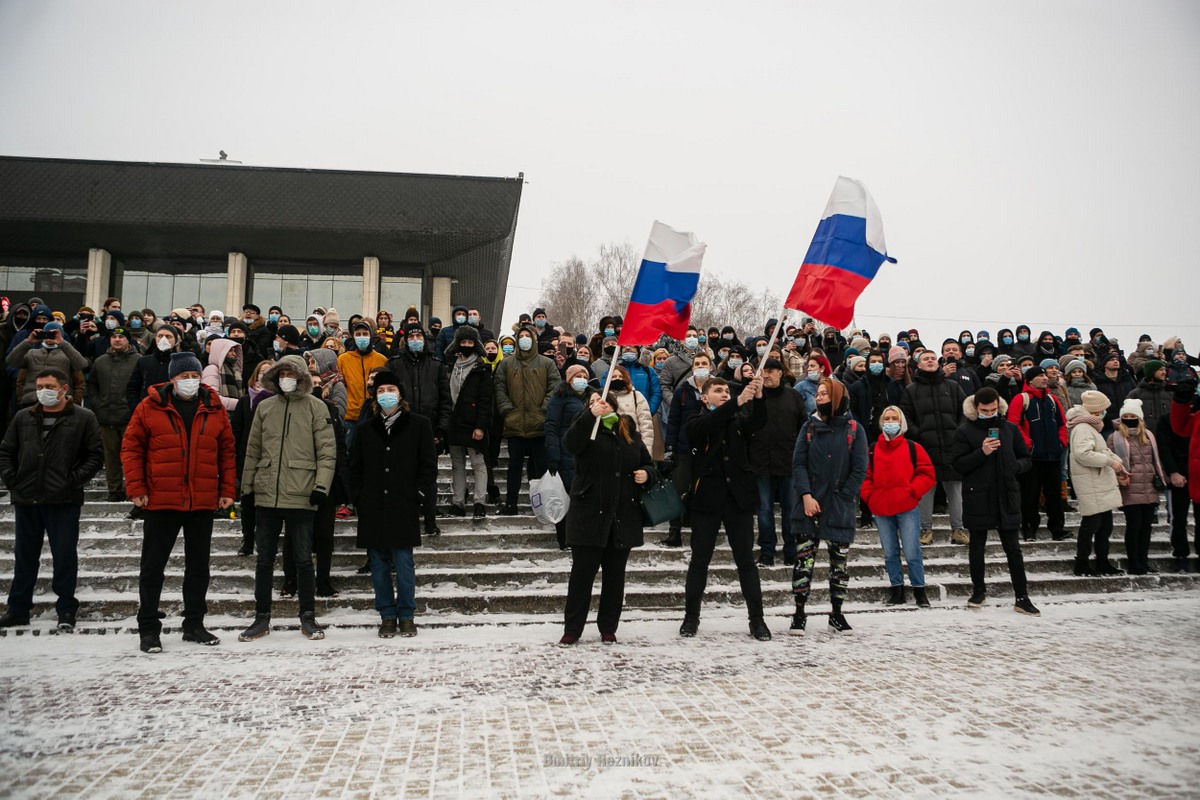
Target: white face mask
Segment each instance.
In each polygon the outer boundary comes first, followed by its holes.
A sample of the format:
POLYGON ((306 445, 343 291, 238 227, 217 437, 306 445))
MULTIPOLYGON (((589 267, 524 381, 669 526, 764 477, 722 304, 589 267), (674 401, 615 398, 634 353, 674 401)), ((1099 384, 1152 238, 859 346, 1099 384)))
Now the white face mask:
POLYGON ((109 317, 111 318, 107 319, 105 325, 108 330, 112 330, 117 327, 117 323, 116 319, 109 317))
POLYGON ((177 395, 182 398, 189 399, 196 396, 200 386, 201 380, 197 378, 193 379, 180 379, 175 382, 175 390, 177 395))
POLYGON ((165 352, 172 348, 172 342, 169 338, 164 336, 165 337, 159 337, 156 341, 156 345, 159 350, 165 352))
POLYGON ((532 347, 533 343, 532 340, 526 337, 521 337, 518 341, 518 345, 522 351, 529 351, 532 347))
POLYGON ((297 388, 298 380, 292 377, 282 377, 278 379, 278 384, 281 391, 285 393, 291 393, 297 388))
POLYGON ((35 392, 40 404, 45 407, 52 407, 58 404, 60 400, 58 390, 54 389, 40 389, 35 392))

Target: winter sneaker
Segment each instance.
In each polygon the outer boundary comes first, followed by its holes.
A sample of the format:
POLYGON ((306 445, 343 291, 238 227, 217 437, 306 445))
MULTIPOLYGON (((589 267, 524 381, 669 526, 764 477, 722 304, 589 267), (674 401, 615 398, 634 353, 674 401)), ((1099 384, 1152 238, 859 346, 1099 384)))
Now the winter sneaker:
POLYGON ((325 638, 325 633, 323 628, 319 625, 315 619, 315 612, 309 611, 300 615, 300 631, 302 635, 311 640, 321 640, 325 638))
POLYGON ((487 515, 486 510, 486 505, 479 503, 475 503, 473 507, 473 518, 477 520, 486 518, 487 515))
POLYGON ((378 637, 387 639, 394 638, 398 632, 397 620, 394 618, 383 619, 378 629, 378 637))
POLYGON ((140 636, 140 650, 144 653, 154 654, 163 652, 160 638, 158 634, 145 634, 140 636))
POLYGON ((606 645, 613 645, 617 643, 615 633, 608 632, 610 633, 601 633, 601 642, 606 645))
POLYGON ((335 519, 343 520, 351 518, 354 514, 348 505, 341 505, 335 513, 335 519))
POLYGON ((458 517, 466 517, 466 509, 464 504, 455 502, 450 505, 450 515, 458 517))
POLYGON ((807 615, 802 611, 796 611, 793 615, 787 634, 797 636, 804 635, 806 631, 807 615))
POLYGON ((405 620, 399 620, 398 624, 399 630, 399 634, 403 637, 413 637, 417 635, 417 627, 414 621, 410 619, 405 620))
POLYGON ((773 554, 762 552, 761 551, 756 562, 760 566, 774 566, 775 562, 775 558, 773 554))
POLYGON ((686 615, 679 629, 679 636, 686 638, 690 638, 695 637, 698 631, 699 623, 699 617, 692 615, 686 615))
POLYGON ((919 543, 924 546, 933 544, 933 533, 932 529, 922 529, 919 538, 919 543))
POLYGON ((1052 532, 1051 537, 1052 541, 1058 542, 1072 539, 1074 536, 1071 532, 1063 530, 1063 531, 1052 532))
POLYGON ((839 612, 831 612, 828 621, 829 628, 834 632, 839 633, 851 633, 853 629, 848 622, 843 614, 839 612))
POLYGON ((987 601, 987 597, 985 591, 974 591, 968 600, 967 603, 968 608, 977 609, 985 605, 987 601))
POLYGON ((659 541, 660 546, 671 548, 677 548, 682 547, 681 534, 680 532, 673 532, 668 535, 668 537, 659 541))
POLYGON ((75 633, 76 617, 74 612, 66 612, 58 615, 57 630, 60 633, 75 633))
POLYGON ((246 557, 254 555, 254 544, 253 540, 246 540, 244 539, 242 544, 238 551, 238 555, 241 556, 246 557))
POLYGON ((183 630, 182 639, 185 642, 191 642, 206 646, 213 646, 218 645, 220 641, 218 637, 209 632, 201 623, 196 625, 185 625, 183 630))
POLYGON ((1040 616, 1040 612, 1031 602, 1028 597, 1017 597, 1014 603, 1014 611, 1020 614, 1032 616, 1040 616))
POLYGON ((928 608, 931 606, 925 587, 913 587, 913 594, 917 607, 928 608))
POLYGON ((1027 542, 1036 541, 1037 538, 1036 533, 1036 529, 1022 528, 1021 531, 1021 540, 1027 542))
POLYGON ((558 642, 559 646, 566 647, 574 645, 579 641, 579 637, 571 634, 564 634, 558 642))
POLYGON ((0 617, 0 628, 22 626, 26 626, 30 624, 30 620, 29 616, 18 616, 10 611, 0 617))
POLYGON ((955 529, 952 533, 950 539, 951 543, 961 545, 969 545, 970 539, 968 532, 963 529, 955 529))
POLYGON ((270 632, 270 628, 271 618, 269 614, 256 613, 254 621, 246 630, 239 635, 238 640, 241 642, 250 642, 267 636, 270 632))
POLYGON ((903 584, 891 587, 890 595, 885 604, 892 606, 903 605, 906 603, 905 589, 903 584))

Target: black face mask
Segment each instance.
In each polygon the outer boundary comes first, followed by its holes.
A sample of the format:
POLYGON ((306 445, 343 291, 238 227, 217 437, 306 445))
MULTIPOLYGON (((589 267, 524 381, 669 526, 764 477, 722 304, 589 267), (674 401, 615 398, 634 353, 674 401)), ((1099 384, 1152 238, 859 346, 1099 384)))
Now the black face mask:
POLYGON ((619 379, 614 379, 611 384, 611 388, 613 391, 622 392, 626 390, 627 386, 626 381, 619 379))
POLYGON ((833 413, 833 406, 832 402, 826 402, 824 403, 818 403, 817 406, 818 413, 824 418, 831 418, 833 413))
POLYGON ((460 344, 459 347, 459 354, 464 357, 470 357, 474 352, 474 345, 460 344))
POLYGON ((615 346, 608 346, 603 348, 603 351, 606 357, 608 357, 610 361, 615 352, 615 346))

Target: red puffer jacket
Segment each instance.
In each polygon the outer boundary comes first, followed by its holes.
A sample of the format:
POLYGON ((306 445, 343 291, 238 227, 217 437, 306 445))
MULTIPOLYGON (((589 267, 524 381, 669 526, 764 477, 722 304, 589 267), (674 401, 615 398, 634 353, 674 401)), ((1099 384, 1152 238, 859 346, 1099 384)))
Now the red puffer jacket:
POLYGON ((875 516, 893 516, 910 511, 918 505, 921 499, 936 483, 936 472, 932 462, 923 447, 913 441, 911 452, 908 440, 902 433, 889 441, 885 436, 881 435, 874 446, 868 468, 867 476, 861 488, 861 495, 875 516), (914 454, 916 459, 915 469, 913 462, 914 454))
POLYGON ((1171 426, 1174 433, 1181 437, 1190 437, 1188 453, 1188 473, 1189 477, 1187 485, 1190 499, 1194 502, 1200 503, 1200 411, 1192 411, 1192 403, 1182 403, 1174 399, 1171 404, 1171 426))
POLYGON ((147 510, 216 510, 221 497, 236 498, 236 462, 235 443, 228 415, 215 391, 205 386, 200 387, 200 402, 191 426, 191 440, 185 440, 184 419, 170 402, 171 383, 155 385, 134 410, 122 443, 121 457, 128 497, 149 496, 147 510))

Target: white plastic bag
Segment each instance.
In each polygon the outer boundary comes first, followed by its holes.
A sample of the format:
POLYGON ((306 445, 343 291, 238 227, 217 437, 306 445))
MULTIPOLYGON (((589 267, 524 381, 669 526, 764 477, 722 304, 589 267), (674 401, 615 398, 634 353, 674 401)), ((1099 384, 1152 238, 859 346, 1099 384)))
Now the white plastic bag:
POLYGON ((559 475, 547 472, 541 478, 530 481, 530 496, 532 508, 537 519, 544 524, 556 524, 565 518, 569 505, 569 496, 559 475))

